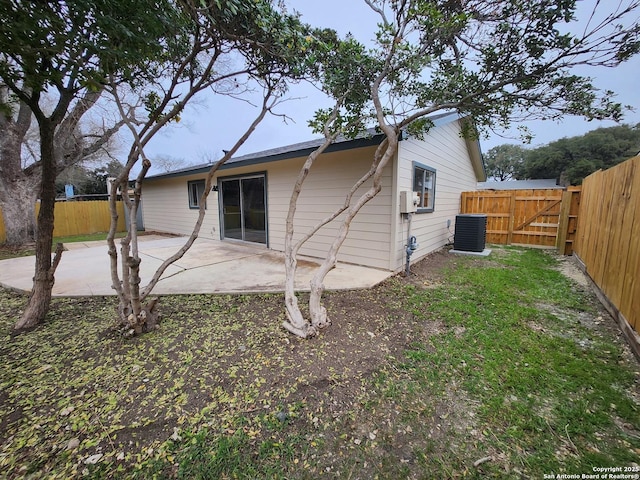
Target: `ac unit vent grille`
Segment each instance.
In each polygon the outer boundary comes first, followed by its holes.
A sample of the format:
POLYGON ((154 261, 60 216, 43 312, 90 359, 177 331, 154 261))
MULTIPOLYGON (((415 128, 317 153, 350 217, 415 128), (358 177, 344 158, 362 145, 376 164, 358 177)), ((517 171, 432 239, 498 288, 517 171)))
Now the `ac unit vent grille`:
POLYGON ((460 251, 481 252, 485 249, 486 235, 486 230, 487 216, 478 214, 464 214, 456 216, 455 232, 454 237, 454 249, 460 251))

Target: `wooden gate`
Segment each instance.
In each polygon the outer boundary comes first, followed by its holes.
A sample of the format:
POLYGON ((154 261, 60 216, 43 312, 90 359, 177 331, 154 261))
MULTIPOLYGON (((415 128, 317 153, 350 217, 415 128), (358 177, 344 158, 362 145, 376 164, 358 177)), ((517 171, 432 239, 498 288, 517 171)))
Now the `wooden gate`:
POLYGON ((571 254, 576 229, 580 187, 571 187, 565 191, 558 189, 462 192, 461 213, 466 214, 482 213, 487 215, 487 243, 532 246, 542 248, 558 248, 562 254, 571 254))

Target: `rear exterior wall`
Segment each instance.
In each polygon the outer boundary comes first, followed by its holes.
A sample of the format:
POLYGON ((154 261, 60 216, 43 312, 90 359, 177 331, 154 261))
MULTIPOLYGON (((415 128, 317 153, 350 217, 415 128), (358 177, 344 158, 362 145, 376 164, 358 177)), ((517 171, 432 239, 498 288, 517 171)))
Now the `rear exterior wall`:
MULTIPOLYGON (((375 146, 324 154, 317 159, 306 180, 299 199, 295 219, 295 239, 342 205, 350 188, 370 167, 375 146)), ((392 212, 392 184, 393 166, 389 165, 384 171, 382 191, 364 207, 356 217, 338 257, 339 261, 385 269, 390 269, 392 244, 394 239, 392 212)), ((205 178, 205 174, 160 179, 150 179, 145 183, 143 208, 145 229, 186 235, 190 234, 199 212, 188 208, 187 182, 205 178)), ((268 247, 278 251, 284 251, 285 224, 292 189, 305 158, 299 158, 220 170, 216 178, 257 173, 266 173, 268 247)), ((301 250, 299 254, 319 258, 324 257, 339 228, 340 217, 321 229, 301 250)), ((220 239, 218 192, 211 192, 207 201, 207 211, 200 235, 205 238, 220 239)), ((371 186, 369 181, 358 190, 356 198, 371 186)))
MULTIPOLYGON (((397 272, 404 268, 409 223, 407 216, 400 214, 399 196, 402 190, 412 191, 414 162, 436 170, 435 204, 433 212, 412 214, 411 234, 416 236, 419 246, 410 260, 414 262, 445 245, 453 239, 456 216, 459 212, 461 191, 476 190, 477 179, 471 164, 467 143, 460 135, 460 123, 455 121, 432 128, 424 140, 410 138, 400 141, 396 158, 384 170, 382 191, 363 208, 353 221, 347 238, 339 253, 338 260, 397 272)), ((366 147, 321 155, 316 161, 303 187, 296 213, 294 238, 298 238, 314 225, 341 206, 350 187, 369 169, 375 147, 366 147)), ((143 207, 145 229, 189 235, 197 217, 197 210, 188 209, 187 181, 205 178, 204 174, 151 180, 145 182, 143 207)), ((278 251, 284 251, 285 222, 293 186, 305 157, 221 170, 217 177, 242 175, 262 172, 266 174, 268 247, 278 251)), ((336 220, 321 229, 301 250, 299 254, 319 258, 324 257, 340 225, 336 220)), ((207 202, 207 212, 200 236, 207 238, 220 239, 218 192, 211 192, 207 202)), ((371 185, 369 181, 356 194, 355 199, 371 185)))

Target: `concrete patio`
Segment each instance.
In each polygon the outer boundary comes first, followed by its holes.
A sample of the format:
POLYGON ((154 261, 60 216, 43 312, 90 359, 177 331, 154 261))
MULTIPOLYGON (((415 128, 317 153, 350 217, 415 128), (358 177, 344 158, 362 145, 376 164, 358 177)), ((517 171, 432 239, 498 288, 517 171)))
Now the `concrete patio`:
MULTIPOLYGON (((284 288, 284 255, 260 246, 198 238, 186 255, 169 267, 154 290, 155 294, 230 293, 281 292, 284 288)), ((56 280, 53 290, 53 296, 72 296, 113 295, 106 242, 87 242, 83 243, 69 243, 56 272, 56 280)), ((186 237, 166 237, 154 235, 140 236, 139 248, 142 261, 141 268, 142 286, 146 285, 155 271, 162 262, 178 250, 186 242, 186 237)), ((392 272, 354 265, 340 263, 326 276, 325 285, 328 290, 369 288, 391 276, 392 272)), ((25 292, 31 291, 34 271, 35 257, 31 256, 0 261, 0 285, 25 292)), ((318 259, 304 258, 299 260, 295 287, 300 290, 308 290, 310 280, 318 263, 318 259)))

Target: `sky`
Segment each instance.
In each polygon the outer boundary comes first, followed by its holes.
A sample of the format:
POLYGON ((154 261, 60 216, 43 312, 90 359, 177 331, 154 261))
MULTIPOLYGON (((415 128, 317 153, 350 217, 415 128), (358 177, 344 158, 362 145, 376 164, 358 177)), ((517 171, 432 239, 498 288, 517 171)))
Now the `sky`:
MULTIPOLYGON (((246 102, 204 93, 183 113, 181 122, 159 134, 147 148, 147 156, 152 159, 159 156, 166 156, 182 160, 187 164, 195 164, 217 159, 222 155, 222 150, 227 150, 243 132, 256 114, 257 109, 246 102)), ((316 109, 330 106, 331 102, 311 84, 302 84, 291 87, 288 96, 290 100, 280 105, 277 112, 287 117, 286 121, 280 116, 270 116, 266 118, 239 151, 238 155, 251 153, 313 139, 317 137, 306 124, 316 109)), ((324 0, 320 2, 308 0, 286 0, 287 8, 302 13, 302 20, 317 26, 334 28, 341 34, 351 33, 359 40, 366 43, 373 37, 377 17, 362 0, 324 0)), ((578 73, 590 76, 598 89, 616 91, 616 100, 624 105, 636 106, 637 110, 626 112, 622 123, 633 124, 640 123, 640 54, 616 68, 592 68, 578 73)), ((580 135, 599 127, 616 126, 612 121, 590 122, 578 117, 565 117, 561 122, 545 121, 534 121, 524 122, 534 136, 530 146, 535 147, 565 137, 580 135)), ((513 129, 481 139, 481 150, 486 153, 492 147, 506 143, 522 144, 515 124, 513 129)), ((580 0, 580 12, 589 11, 596 0, 580 0)), ((618 4, 618 0, 609 0, 600 3, 606 8, 618 4)), ((150 174, 161 173, 157 168, 152 168, 150 174)))

